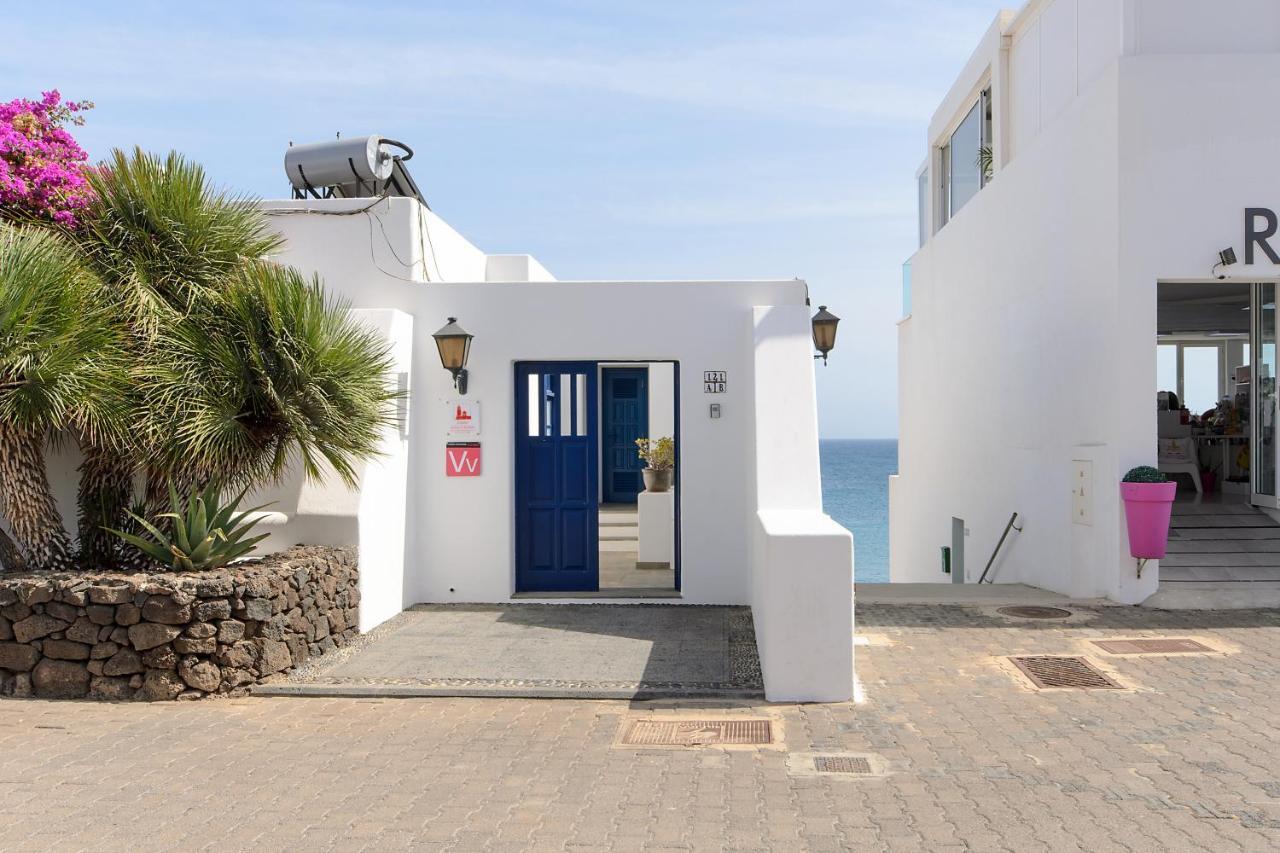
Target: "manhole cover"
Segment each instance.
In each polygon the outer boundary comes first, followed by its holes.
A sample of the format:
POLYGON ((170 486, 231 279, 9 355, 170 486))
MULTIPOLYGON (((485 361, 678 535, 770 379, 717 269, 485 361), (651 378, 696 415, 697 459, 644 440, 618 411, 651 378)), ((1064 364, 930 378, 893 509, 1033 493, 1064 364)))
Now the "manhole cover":
POLYGON ((685 721, 637 720, 630 723, 622 739, 622 745, 645 746, 751 745, 766 745, 772 743, 771 721, 767 719, 748 719, 744 720, 695 720, 685 721))
POLYGON ((1122 687, 1081 657, 1036 656, 1020 656, 1009 658, 1038 688, 1113 689, 1117 689, 1122 687))
POLYGON ((1113 640, 1093 640, 1092 643, 1107 652, 1116 655, 1153 654, 1203 653, 1215 651, 1213 649, 1194 640, 1182 638, 1170 639, 1135 639, 1113 640))
POLYGON ((1061 608, 1042 606, 1007 606, 998 608, 1000 614, 1017 618, 1034 619, 1064 619, 1073 615, 1071 611, 1061 608))
POLYGON ((813 758, 815 771, 824 773, 872 774, 872 769, 869 762, 865 757, 847 756, 818 755, 813 758))

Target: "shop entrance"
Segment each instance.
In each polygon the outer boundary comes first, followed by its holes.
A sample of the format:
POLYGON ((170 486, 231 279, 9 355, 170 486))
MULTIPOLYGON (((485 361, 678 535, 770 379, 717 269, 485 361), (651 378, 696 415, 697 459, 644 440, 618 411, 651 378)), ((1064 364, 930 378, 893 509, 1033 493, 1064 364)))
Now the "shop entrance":
POLYGON ((1168 555, 1161 563, 1161 583, 1246 582, 1280 579, 1280 502, 1277 491, 1277 342, 1276 283, 1178 282, 1158 285, 1157 394, 1158 468, 1179 484, 1170 533, 1168 555))

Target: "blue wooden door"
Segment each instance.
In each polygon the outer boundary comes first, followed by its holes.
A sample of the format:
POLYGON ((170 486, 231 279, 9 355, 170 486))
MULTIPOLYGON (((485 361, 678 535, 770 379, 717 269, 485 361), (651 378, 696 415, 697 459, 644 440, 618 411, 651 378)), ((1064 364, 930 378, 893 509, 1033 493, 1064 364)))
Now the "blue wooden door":
POLYGON ((611 503, 635 503, 639 492, 643 489, 641 472, 643 465, 637 453, 636 439, 647 436, 648 424, 648 370, 641 368, 607 368, 602 371, 603 387, 603 420, 601 432, 603 436, 603 488, 605 501, 611 503))
POLYGON ((598 464, 596 363, 583 362, 518 363, 516 367, 516 581, 518 592, 594 591, 599 589, 598 518, 598 464))

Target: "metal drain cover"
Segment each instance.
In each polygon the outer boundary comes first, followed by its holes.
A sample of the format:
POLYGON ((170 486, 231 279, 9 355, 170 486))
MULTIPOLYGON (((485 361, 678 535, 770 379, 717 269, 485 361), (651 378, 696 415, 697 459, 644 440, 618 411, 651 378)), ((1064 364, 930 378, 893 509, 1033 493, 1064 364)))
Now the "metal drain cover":
POLYGON ((1044 606, 1007 606, 998 608, 1000 614, 1017 618, 1032 619, 1064 619, 1073 615, 1072 611, 1060 608, 1044 606))
POLYGON ((1121 685, 1112 680, 1082 657, 1036 656, 1016 656, 1009 659, 1039 688, 1106 689, 1121 689, 1121 685))
POLYGON ((661 720, 637 720, 630 722, 624 733, 621 741, 622 745, 641 746, 757 745, 767 745, 773 742, 771 721, 767 719, 746 719, 742 720, 695 720, 683 721, 661 720))
POLYGON ((1184 638, 1157 638, 1151 639, 1095 640, 1090 641, 1106 652, 1116 655, 1198 653, 1214 652, 1213 649, 1197 641, 1184 638))
POLYGON ((816 755, 813 760, 815 771, 822 773, 843 773, 867 775, 873 773, 868 758, 857 756, 822 755, 816 755))

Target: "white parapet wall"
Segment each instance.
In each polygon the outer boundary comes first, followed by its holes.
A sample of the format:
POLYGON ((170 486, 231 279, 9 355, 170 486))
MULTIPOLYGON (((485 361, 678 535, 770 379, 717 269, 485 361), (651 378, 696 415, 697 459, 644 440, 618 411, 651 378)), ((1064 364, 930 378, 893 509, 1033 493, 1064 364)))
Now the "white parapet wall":
POLYGON ((752 540, 751 604, 767 698, 771 701, 848 701, 854 694, 853 536, 823 512, 822 503, 809 309, 804 306, 773 306, 754 309, 754 408, 756 484, 756 517, 752 540))
MULTIPOLYGON (((351 489, 330 471, 322 480, 305 480, 295 467, 281 481, 250 496, 254 504, 269 503, 272 516, 262 528, 272 536, 261 545, 258 554, 279 552, 299 543, 336 546, 355 545, 359 548, 360 631, 368 631, 402 611, 406 605, 405 578, 409 545, 406 534, 409 457, 407 398, 397 410, 396 422, 384 429, 376 457, 359 465, 356 486, 351 489)), ((386 342, 393 370, 387 381, 409 392, 413 349, 413 318, 405 312, 388 309, 353 309, 350 314, 386 342)))

